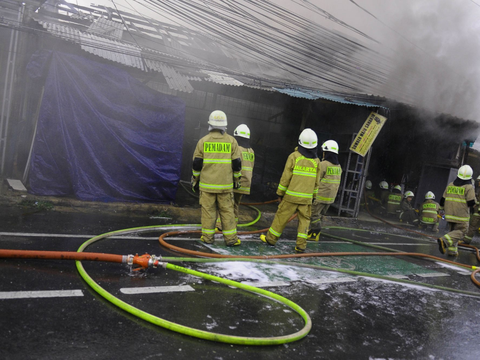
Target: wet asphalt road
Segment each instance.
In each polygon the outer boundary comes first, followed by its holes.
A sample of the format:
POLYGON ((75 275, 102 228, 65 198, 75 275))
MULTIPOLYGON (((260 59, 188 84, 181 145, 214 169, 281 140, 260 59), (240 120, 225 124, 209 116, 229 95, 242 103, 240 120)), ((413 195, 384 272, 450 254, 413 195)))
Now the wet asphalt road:
MULTIPOLYGON (((147 359, 301 359, 480 359, 480 290, 471 283, 468 271, 436 262, 409 258, 336 258, 301 260, 305 263, 381 275, 393 275, 413 283, 400 283, 332 271, 295 267, 298 260, 290 261, 291 266, 234 262, 215 264, 182 263, 181 266, 240 281, 271 283, 266 289, 283 296, 299 305, 311 316, 313 327, 305 338, 289 344, 272 346, 240 346, 208 341, 180 334, 151 324, 129 314, 110 303, 90 288, 79 275, 73 261, 0 259, 0 316, 0 359, 109 359, 124 358, 147 359), (23 294, 27 291, 62 291, 70 296, 42 298, 31 297, 8 299, 5 294, 23 294), (435 285, 442 288, 428 288, 421 284, 435 285)), ((125 265, 83 261, 84 268, 92 278, 114 296, 156 316, 191 327, 225 334, 258 337, 288 335, 304 327, 301 317, 283 304, 237 289, 171 270, 153 269, 142 275, 133 276, 125 265), (189 286, 189 291, 141 294, 127 294, 124 289, 189 286)), ((102 216, 97 214, 44 212, 27 214, 4 210, 0 230, 0 248, 8 249, 74 251, 91 236, 116 230, 162 224, 163 220, 138 217, 102 216)), ((407 235, 325 228, 320 243, 309 243, 308 252, 353 251, 374 251, 366 247, 327 237, 327 233, 357 241, 374 243, 398 250, 439 255, 436 244, 429 239, 407 235)), ((159 246, 157 238, 161 231, 149 233, 133 233, 123 238, 108 238, 91 245, 86 251, 121 254, 146 253, 171 257, 180 256, 159 246)), ((294 246, 289 231, 274 250, 252 238, 244 238, 241 247, 229 250, 243 255, 288 252, 294 246)), ((174 238, 175 245, 197 250, 227 252, 221 241, 209 249, 194 239, 174 238)), ((475 265, 477 261, 473 253, 463 250, 457 262, 475 265)))

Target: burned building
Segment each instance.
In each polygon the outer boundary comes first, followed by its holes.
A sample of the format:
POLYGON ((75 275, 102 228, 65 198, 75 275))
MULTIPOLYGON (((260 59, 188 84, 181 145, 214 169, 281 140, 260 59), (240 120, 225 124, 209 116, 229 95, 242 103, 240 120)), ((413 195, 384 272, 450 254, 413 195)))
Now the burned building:
MULTIPOLYGON (((223 33, 213 25, 201 31, 104 6, 82 6, 61 1, 7 0, 0 3, 0 41, 4 50, 0 53, 1 117, 1 177, 21 179, 32 194, 76 197, 83 200, 108 201, 173 202, 180 180, 189 181, 191 173, 191 158, 195 144, 206 132, 208 114, 217 108, 227 112, 230 131, 243 122, 251 128, 251 143, 257 156, 251 197, 266 200, 273 197, 287 155, 292 151, 303 128, 310 127, 318 134, 319 142, 334 138, 340 145, 340 159, 345 170, 359 161, 349 150, 353 137, 373 110, 386 117, 387 121, 374 143, 367 163, 362 159, 362 167, 353 168, 353 182, 345 177, 342 187, 344 196, 358 198, 364 181, 367 177, 375 183, 385 180, 422 193, 427 188, 444 186, 453 169, 468 161, 468 151, 480 129, 475 121, 415 108, 403 101, 409 96, 390 99, 372 91, 374 84, 386 81, 387 65, 375 54, 353 39, 310 23, 289 34, 275 35, 274 28, 262 32, 250 26, 251 40, 229 29, 223 33), (263 41, 263 52, 251 46, 254 41, 263 41)), ((341 198, 339 194, 336 207, 341 210, 341 198)))

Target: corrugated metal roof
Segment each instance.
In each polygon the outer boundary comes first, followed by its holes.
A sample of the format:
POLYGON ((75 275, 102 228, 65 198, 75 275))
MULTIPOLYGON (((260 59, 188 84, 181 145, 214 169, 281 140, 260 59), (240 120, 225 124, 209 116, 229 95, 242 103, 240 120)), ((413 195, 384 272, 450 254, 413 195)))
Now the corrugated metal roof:
POLYGON ((203 70, 201 72, 206 74, 208 77, 205 78, 206 81, 209 81, 224 85, 241 86, 243 85, 243 83, 237 80, 226 74, 218 72, 203 70))
POLYGON ((303 89, 295 88, 297 89, 289 88, 272 88, 279 92, 290 96, 295 97, 314 100, 320 99, 324 99, 345 104, 355 105, 369 107, 381 107, 387 109, 387 107, 363 101, 360 101, 348 98, 348 95, 335 95, 307 89, 303 89))
POLYGON ((120 63, 124 65, 135 67, 145 71, 145 67, 141 58, 141 49, 137 46, 123 42, 113 40, 90 33, 81 31, 77 29, 64 25, 56 23, 43 21, 40 20, 39 22, 46 30, 54 35, 66 40, 79 44, 83 50, 106 59, 120 63))
POLYGON ((117 22, 103 18, 98 18, 90 25, 87 31, 94 34, 107 36, 114 39, 121 40, 123 35, 123 29, 124 27, 122 23, 117 22))
POLYGON ((193 92, 193 88, 186 77, 176 71, 171 67, 161 62, 148 59, 145 59, 146 65, 151 69, 157 71, 162 72, 168 84, 171 89, 185 92, 189 93, 193 92))

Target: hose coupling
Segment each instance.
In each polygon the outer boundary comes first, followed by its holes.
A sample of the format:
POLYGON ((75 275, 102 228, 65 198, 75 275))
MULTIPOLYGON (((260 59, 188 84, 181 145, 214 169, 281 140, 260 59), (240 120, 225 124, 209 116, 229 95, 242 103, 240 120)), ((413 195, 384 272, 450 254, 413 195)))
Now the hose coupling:
POLYGON ((155 255, 151 255, 148 262, 148 267, 158 268, 157 267, 160 263, 161 265, 160 261, 161 259, 161 255, 157 256, 155 255))
POLYGON ((133 266, 134 255, 130 254, 128 255, 123 255, 122 259, 122 263, 126 264, 131 267, 132 266, 133 266))

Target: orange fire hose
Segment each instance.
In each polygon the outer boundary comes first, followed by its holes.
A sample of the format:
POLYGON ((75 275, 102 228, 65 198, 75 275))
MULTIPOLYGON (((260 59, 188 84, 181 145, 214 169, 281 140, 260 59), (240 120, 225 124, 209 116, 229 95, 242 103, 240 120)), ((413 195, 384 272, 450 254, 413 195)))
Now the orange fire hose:
POLYGON ((141 256, 137 255, 127 255, 129 256, 113 254, 96 253, 76 252, 54 251, 12 250, 5 249, 0 249, 0 258, 10 258, 33 259, 71 260, 86 261, 99 261, 119 263, 129 263, 133 265, 137 265, 143 268, 149 268, 149 262, 152 258, 152 256, 145 254, 141 256))
MULTIPOLYGON (((228 255, 200 252, 186 249, 167 243, 164 238, 170 236, 184 234, 201 233, 201 231, 195 230, 191 231, 173 231, 162 234, 159 238, 159 243, 163 246, 171 250, 184 254, 201 257, 214 258, 238 258, 261 259, 278 259, 293 258, 316 257, 341 256, 412 256, 432 259, 449 263, 469 269, 471 269, 470 265, 461 264, 453 261, 447 260, 431 255, 421 253, 399 252, 394 253, 386 252, 347 252, 325 253, 311 253, 293 254, 271 255, 245 256, 228 255)), ((240 235, 258 233, 267 231, 265 229, 261 230, 246 232, 239 232, 240 235)))

